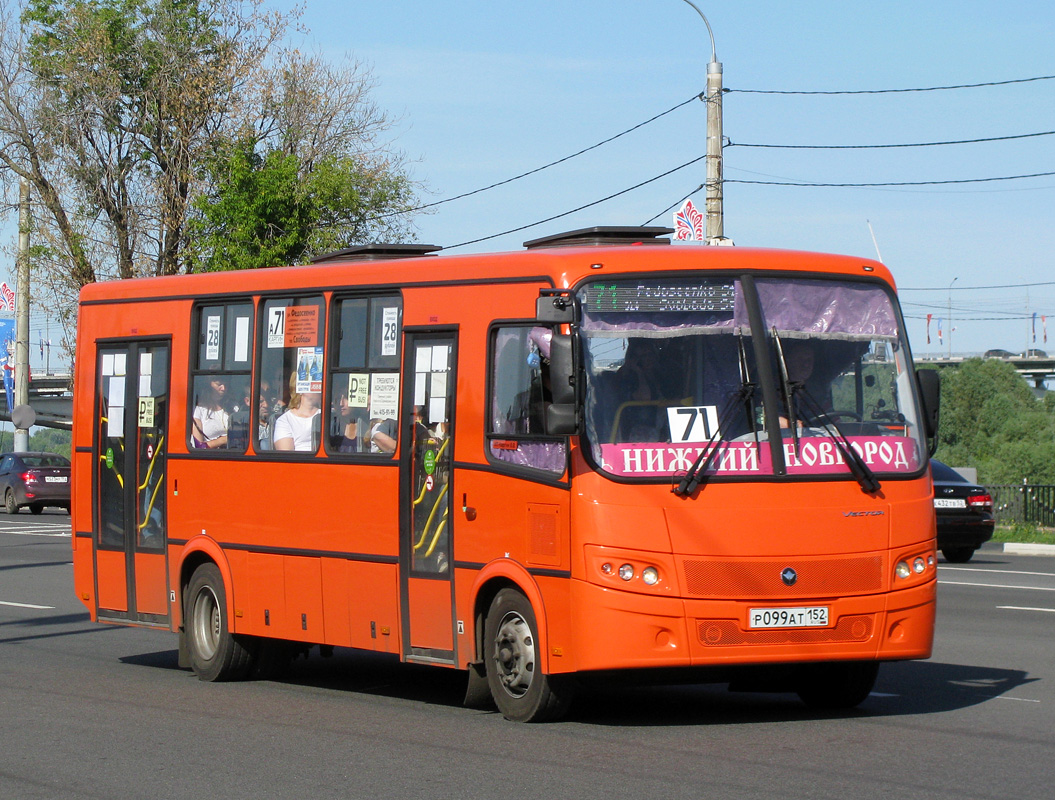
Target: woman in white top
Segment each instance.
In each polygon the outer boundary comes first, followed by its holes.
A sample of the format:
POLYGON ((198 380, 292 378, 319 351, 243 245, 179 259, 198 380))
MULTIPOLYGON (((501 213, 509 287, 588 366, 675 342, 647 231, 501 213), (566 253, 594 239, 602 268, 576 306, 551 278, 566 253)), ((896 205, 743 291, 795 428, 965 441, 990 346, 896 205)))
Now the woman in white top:
POLYGON ((273 437, 275 451, 312 451, 316 448, 313 439, 313 427, 316 417, 320 415, 321 394, 315 393, 307 393, 299 394, 294 392, 291 396, 288 408, 274 423, 273 437))
POLYGON ((226 392, 226 382, 218 378, 209 380, 209 386, 201 403, 195 407, 192 416, 192 436, 196 447, 213 449, 226 447, 228 443, 228 430, 230 426, 230 415, 224 407, 223 403, 226 392))

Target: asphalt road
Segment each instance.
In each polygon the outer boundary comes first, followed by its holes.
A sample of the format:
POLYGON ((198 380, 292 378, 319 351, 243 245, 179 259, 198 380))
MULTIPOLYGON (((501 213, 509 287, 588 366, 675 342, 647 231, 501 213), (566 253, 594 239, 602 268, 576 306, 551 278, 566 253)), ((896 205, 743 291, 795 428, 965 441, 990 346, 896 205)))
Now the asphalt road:
POLYGON ((298 661, 288 680, 205 685, 177 667, 174 634, 91 624, 72 592, 68 516, 48 512, 40 517, 0 515, 0 798, 530 798, 910 798, 1049 798, 1055 781, 1055 558, 1005 555, 990 545, 966 565, 939 564, 939 628, 932 660, 883 666, 874 694, 854 713, 832 715, 811 714, 794 696, 731 693, 718 686, 597 689, 579 699, 565 722, 524 726, 460 706, 463 685, 452 671, 400 664, 392 658, 339 650, 333 658, 298 661))

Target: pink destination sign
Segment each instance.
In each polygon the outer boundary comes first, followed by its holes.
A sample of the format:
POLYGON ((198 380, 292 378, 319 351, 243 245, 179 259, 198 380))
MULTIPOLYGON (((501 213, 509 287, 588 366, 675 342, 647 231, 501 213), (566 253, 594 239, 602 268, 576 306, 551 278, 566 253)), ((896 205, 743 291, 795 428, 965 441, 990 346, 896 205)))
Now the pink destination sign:
MULTIPOLYGON (((706 445, 698 443, 684 444, 626 443, 601 445, 602 464, 608 472, 621 476, 669 476, 687 472, 706 445)), ((851 446, 871 469, 877 472, 914 472, 920 467, 920 459, 917 444, 913 438, 899 436, 849 437, 851 446)), ((793 439, 784 439, 783 449, 788 475, 848 473, 843 455, 835 441, 826 437, 801 437, 797 447, 793 439)), ((716 445, 718 452, 706 474, 712 475, 768 475, 773 473, 770 447, 764 439, 758 445, 751 440, 740 442, 723 442, 716 445)))

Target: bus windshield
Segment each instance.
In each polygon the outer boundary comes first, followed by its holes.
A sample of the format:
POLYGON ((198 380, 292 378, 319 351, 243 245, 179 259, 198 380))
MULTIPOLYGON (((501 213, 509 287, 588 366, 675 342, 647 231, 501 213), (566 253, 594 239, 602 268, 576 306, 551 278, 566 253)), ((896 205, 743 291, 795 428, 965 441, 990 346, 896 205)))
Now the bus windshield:
POLYGON ((670 478, 696 469, 703 475, 749 478, 767 475, 892 475, 917 473, 926 452, 912 371, 892 292, 880 283, 795 277, 709 277, 637 279, 588 284, 580 289, 586 380, 585 432, 593 462, 605 472, 623 478, 670 478))

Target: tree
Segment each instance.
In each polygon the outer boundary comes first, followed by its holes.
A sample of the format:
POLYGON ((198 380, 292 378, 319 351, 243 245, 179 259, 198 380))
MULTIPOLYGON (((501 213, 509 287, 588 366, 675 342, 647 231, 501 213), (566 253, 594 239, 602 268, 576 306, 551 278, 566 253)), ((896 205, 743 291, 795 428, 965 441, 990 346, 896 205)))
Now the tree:
POLYGON ((246 122, 239 138, 225 143, 205 165, 204 183, 211 189, 196 200, 197 215, 193 222, 193 268, 200 270, 236 269, 300 263, 316 255, 355 244, 381 240, 401 241, 412 235, 407 213, 414 199, 414 186, 406 174, 401 156, 378 143, 392 122, 367 97, 373 85, 371 75, 356 61, 333 66, 318 58, 291 50, 267 71, 257 107, 259 116, 246 122))
POLYGON ((1055 483, 1055 405, 1046 398, 1043 402, 1038 400, 1023 377, 1019 375, 1011 364, 995 359, 969 359, 957 367, 941 369, 942 404, 937 457, 941 460, 959 466, 971 465, 978 468, 980 480, 991 484, 1031 482, 1040 483, 1055 483))
POLYGON ((23 0, 0 0, 0 178, 8 189, 21 177, 31 182, 36 203, 35 260, 43 288, 58 308, 73 311, 80 287, 96 280, 172 274, 190 268, 230 268, 231 260, 218 243, 230 230, 240 231, 245 253, 234 260, 243 266, 281 263, 336 246, 347 246, 392 231, 406 234, 413 190, 399 157, 380 141, 391 123, 368 98, 373 85, 369 71, 356 64, 337 68, 278 46, 292 16, 265 10, 262 0, 23 0), (245 191, 266 190, 277 207, 242 203, 225 181, 234 174, 245 191), (191 219, 206 242, 189 251, 191 219))

